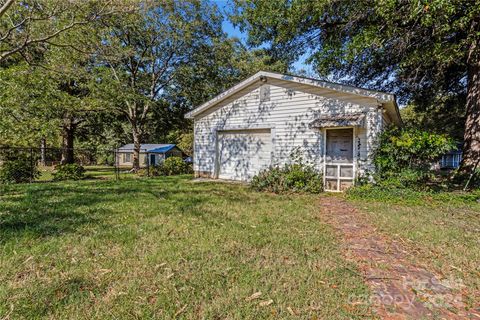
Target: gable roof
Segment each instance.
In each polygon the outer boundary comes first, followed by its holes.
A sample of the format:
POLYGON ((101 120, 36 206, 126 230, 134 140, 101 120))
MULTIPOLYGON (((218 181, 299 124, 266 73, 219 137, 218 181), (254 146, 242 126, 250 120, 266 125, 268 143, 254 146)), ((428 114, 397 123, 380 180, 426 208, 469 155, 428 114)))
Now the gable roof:
MULTIPOLYGON (((176 147, 176 145, 174 144, 141 144, 141 152, 158 153, 165 153, 172 149, 176 147)), ((134 148, 134 144, 127 144, 119 148, 118 147, 118 152, 133 152, 134 148)))
POLYGON ((392 121, 398 125, 402 125, 402 122, 395 96, 392 94, 371 90, 324 81, 308 78, 276 73, 272 72, 260 71, 220 94, 191 111, 184 116, 187 118, 194 118, 201 114, 207 110, 249 86, 258 82, 268 82, 268 78, 288 82, 301 84, 326 90, 335 92, 340 92, 355 96, 370 98, 376 100, 379 104, 383 105, 392 121))

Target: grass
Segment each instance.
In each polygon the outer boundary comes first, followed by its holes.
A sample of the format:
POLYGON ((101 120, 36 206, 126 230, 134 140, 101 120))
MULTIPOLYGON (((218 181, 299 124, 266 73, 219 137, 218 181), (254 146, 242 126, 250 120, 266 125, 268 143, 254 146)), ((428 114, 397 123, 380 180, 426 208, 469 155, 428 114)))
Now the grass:
MULTIPOLYGON (((0 318, 128 319, 132 318, 231 319, 306 318, 342 319, 371 317, 369 306, 352 302, 369 294, 357 269, 342 258, 334 232, 318 218, 318 197, 306 195, 275 195, 253 192, 244 185, 200 182, 192 182, 189 176, 152 179, 125 179, 118 181, 100 179, 66 182, 0 186, 0 311, 0 318)), ((96 177, 107 175, 99 169, 89 175, 96 177)))
POLYGON ((435 271, 446 278, 451 278, 462 283, 465 287, 465 299, 472 308, 480 299, 480 191, 468 193, 454 192, 429 193, 404 190, 379 190, 375 188, 366 187, 349 193, 348 198, 369 217, 370 222, 382 232, 390 237, 401 241, 407 245, 413 262, 422 264, 435 271))
MULTIPOLYGON (((113 179, 115 175, 115 168, 112 166, 103 166, 99 165, 97 166, 84 166, 85 170, 86 170, 85 175, 85 179, 113 179)), ((36 181, 43 182, 49 182, 53 180, 54 176, 53 177, 54 167, 52 166, 39 166, 40 175, 36 181)), ((131 176, 123 172, 122 172, 122 176, 131 176)))

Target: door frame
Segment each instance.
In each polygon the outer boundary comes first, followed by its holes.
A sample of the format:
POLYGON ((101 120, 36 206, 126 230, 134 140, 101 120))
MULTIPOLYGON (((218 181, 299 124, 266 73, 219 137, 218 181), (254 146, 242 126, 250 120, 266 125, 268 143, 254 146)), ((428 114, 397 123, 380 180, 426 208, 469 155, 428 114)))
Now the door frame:
MULTIPOLYGON (((328 192, 343 192, 340 189, 340 181, 342 180, 340 176, 340 166, 351 165, 352 167, 352 175, 353 173, 352 182, 352 187, 355 183, 356 174, 357 168, 357 148, 355 142, 355 138, 357 133, 355 126, 343 126, 341 127, 333 127, 323 128, 323 150, 322 154, 323 162, 323 182, 324 190, 328 192), (352 129, 352 151, 353 153, 352 162, 327 163, 326 158, 327 136, 327 130, 337 130, 339 129, 352 129), (337 165, 337 190, 332 190, 326 189, 326 169, 327 165, 337 165)), ((342 179, 345 180, 351 180, 349 179, 342 179)))
POLYGON ((149 154, 149 160, 148 158, 149 164, 150 165, 154 166, 157 165, 157 158, 156 154, 152 153, 149 154), (152 155, 154 160, 152 164, 152 155))

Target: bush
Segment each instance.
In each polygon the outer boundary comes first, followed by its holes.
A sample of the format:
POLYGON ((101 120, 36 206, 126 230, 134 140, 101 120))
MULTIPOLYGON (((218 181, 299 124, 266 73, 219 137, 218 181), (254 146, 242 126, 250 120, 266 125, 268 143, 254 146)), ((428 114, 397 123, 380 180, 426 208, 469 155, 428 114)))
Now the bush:
POLYGON ((414 129, 407 129, 391 128, 384 131, 380 137, 379 145, 374 154, 374 162, 377 172, 381 174, 388 175, 405 169, 422 170, 428 170, 433 162, 437 160, 445 153, 455 148, 454 142, 447 136, 414 129))
POLYGON ((288 164, 283 167, 272 167, 266 170, 261 171, 258 175, 254 176, 251 182, 251 187, 258 191, 267 191, 276 193, 295 192, 319 193, 323 191, 323 179, 322 175, 310 166, 302 164, 288 164))
POLYGON ((60 165, 56 166, 55 171, 53 174, 53 178, 55 181, 68 180, 79 180, 84 178, 85 169, 80 165, 76 164, 63 164, 65 165, 60 165))
POLYGON ((189 174, 193 173, 193 169, 192 164, 186 163, 182 158, 178 157, 170 157, 166 159, 161 163, 157 166, 155 166, 150 169, 150 174, 153 176, 165 176, 185 174, 189 174))
POLYGON ((28 157, 23 158, 9 158, 3 159, 0 165, 0 182, 5 183, 20 183, 29 182, 36 179, 41 175, 37 167, 36 163, 32 163, 31 159, 28 157))
POLYGON ((441 156, 455 147, 453 141, 446 136, 415 129, 408 129, 391 128, 384 131, 380 137, 379 145, 374 154, 374 158, 375 172, 372 177, 376 184, 389 188, 402 188, 425 189, 429 188, 435 182, 435 176, 430 168, 433 163, 438 160, 441 156))

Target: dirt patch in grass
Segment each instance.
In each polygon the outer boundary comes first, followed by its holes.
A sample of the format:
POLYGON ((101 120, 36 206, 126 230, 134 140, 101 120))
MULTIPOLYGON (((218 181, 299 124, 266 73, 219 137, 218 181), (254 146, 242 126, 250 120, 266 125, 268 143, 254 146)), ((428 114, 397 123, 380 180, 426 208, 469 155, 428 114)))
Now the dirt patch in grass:
POLYGON ((331 224, 338 232, 343 240, 343 249, 348 259, 357 263, 363 274, 364 279, 373 291, 373 295, 369 297, 356 297, 354 304, 372 303, 380 316, 387 319, 410 319, 433 318, 462 319, 480 319, 480 312, 474 308, 469 307, 465 302, 464 296, 466 292, 463 283, 455 279, 442 277, 422 266, 411 262, 409 258, 408 246, 383 234, 367 222, 369 218, 338 196, 324 196, 321 200, 322 219, 331 224))

